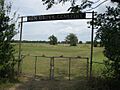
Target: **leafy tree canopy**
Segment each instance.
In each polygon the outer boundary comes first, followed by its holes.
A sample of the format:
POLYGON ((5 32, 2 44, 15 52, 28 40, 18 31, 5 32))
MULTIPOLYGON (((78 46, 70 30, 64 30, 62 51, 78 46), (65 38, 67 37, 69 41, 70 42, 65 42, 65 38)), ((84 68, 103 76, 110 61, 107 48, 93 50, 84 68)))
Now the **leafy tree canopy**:
POLYGON ((77 0, 41 0, 45 3, 42 3, 47 5, 47 9, 51 8, 53 5, 56 5, 60 3, 65 4, 66 2, 70 2, 71 4, 70 9, 69 7, 68 11, 75 12, 79 12, 87 7, 91 7, 91 5, 95 2, 93 2, 89 0, 79 0, 81 1, 77 0), (75 2, 79 1, 79 3, 78 4, 75 2))
POLYGON ((10 11, 11 7, 11 4, 7 4, 6 5, 5 0, 0 0, 0 78, 8 78, 10 79, 14 77, 14 67, 15 63, 14 59, 15 61, 14 54, 14 49, 12 43, 11 45, 11 41, 13 37, 16 33, 15 31, 15 27, 14 18, 11 19, 9 16, 10 11))
POLYGON ((120 3, 120 0, 112 0, 110 1, 120 3))
POLYGON ((106 72, 108 72, 107 75, 108 77, 112 77, 116 78, 120 80, 120 6, 119 4, 116 8, 112 7, 107 7, 107 11, 106 12, 102 14, 98 14, 96 18, 94 23, 95 25, 98 29, 97 33, 96 38, 101 40, 101 41, 104 46, 104 55, 109 59, 105 61, 105 64, 108 71, 106 72))
POLYGON ((57 37, 56 37, 53 35, 52 35, 47 39, 51 40, 49 41, 50 45, 56 45, 57 43, 57 37))
MULTIPOLYGON (((47 10, 51 8, 53 6, 61 3, 64 4, 67 2, 70 2, 71 4, 71 5, 68 9, 68 11, 73 12, 79 13, 80 12, 84 9, 89 8, 88 10, 90 10, 94 9, 98 7, 105 2, 109 0, 103 0, 105 1, 100 0, 96 1, 92 0, 42 0, 44 5, 47 5, 47 10), (95 7, 92 7, 93 4, 95 7), (95 5, 96 3, 96 7, 95 5), (103 2, 100 2, 101 1, 103 2)), ((111 0, 111 2, 115 2, 120 3, 120 0, 111 0)))
POLYGON ((78 42, 78 39, 76 35, 72 33, 71 33, 68 35, 67 36, 65 39, 66 42, 70 44, 70 46, 76 46, 78 42))

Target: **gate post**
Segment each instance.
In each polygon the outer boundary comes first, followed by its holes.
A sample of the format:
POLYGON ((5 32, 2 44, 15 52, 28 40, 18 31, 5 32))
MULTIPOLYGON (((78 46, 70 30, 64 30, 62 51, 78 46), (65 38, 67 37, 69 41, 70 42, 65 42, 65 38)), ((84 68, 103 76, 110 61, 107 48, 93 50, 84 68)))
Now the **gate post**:
POLYGON ((53 80, 54 78, 54 57, 51 57, 50 60, 50 80, 53 80))
POLYGON ((94 31, 94 10, 92 13, 92 26, 91 39, 91 47, 90 60, 90 79, 92 79, 92 65, 93 53, 93 43, 94 31))
POLYGON ((36 66, 37 60, 37 56, 35 56, 35 66, 34 64, 35 68, 35 78, 36 76, 36 66))
POLYGON ((89 74, 89 58, 87 58, 87 66, 86 64, 87 71, 86 69, 87 78, 88 80, 89 74))
POLYGON ((50 57, 50 81, 51 79, 51 61, 52 61, 50 57))
POLYGON ((23 17, 21 17, 21 21, 20 24, 21 22, 20 35, 19 46, 19 50, 18 63, 18 75, 20 75, 21 71, 21 62, 22 58, 21 53, 21 47, 22 35, 23 22, 23 17))
POLYGON ((71 71, 71 58, 69 58, 69 79, 70 81, 71 71))

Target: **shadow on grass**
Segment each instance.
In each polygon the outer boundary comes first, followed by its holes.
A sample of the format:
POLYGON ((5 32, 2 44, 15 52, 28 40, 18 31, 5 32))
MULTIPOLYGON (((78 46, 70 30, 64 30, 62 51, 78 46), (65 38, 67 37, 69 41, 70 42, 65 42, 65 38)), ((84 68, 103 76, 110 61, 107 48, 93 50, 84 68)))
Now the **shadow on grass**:
POLYGON ((17 87, 16 88, 15 90, 75 90, 70 88, 72 84, 72 82, 67 80, 63 81, 55 80, 48 80, 42 79, 38 77, 34 78, 35 77, 30 77, 32 78, 28 78, 27 80, 17 87))
POLYGON ((114 85, 110 86, 113 82, 114 81, 107 81, 99 77, 100 78, 92 78, 92 80, 91 81, 86 79, 83 77, 77 77, 77 79, 75 80, 50 80, 44 79, 43 76, 41 80, 41 77, 37 76, 36 78, 34 77, 23 77, 23 81, 20 85, 19 83, 19 86, 15 87, 16 88, 12 90, 120 90, 119 85, 119 83, 118 82, 114 82, 114 85), (79 79, 82 78, 81 80, 79 79), (78 79, 80 80, 77 80, 78 79))
POLYGON ((9 90, 7 88, 14 86, 16 83, 20 83, 21 82, 17 79, 14 79, 10 80, 7 78, 1 78, 0 81, 0 90, 9 90))

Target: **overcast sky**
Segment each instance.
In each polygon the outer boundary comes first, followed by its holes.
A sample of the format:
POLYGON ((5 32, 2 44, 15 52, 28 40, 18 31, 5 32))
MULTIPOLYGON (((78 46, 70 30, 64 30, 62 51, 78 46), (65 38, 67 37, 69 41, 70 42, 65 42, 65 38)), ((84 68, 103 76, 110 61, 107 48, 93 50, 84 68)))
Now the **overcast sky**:
MULTIPOLYGON (((81 41, 89 41, 90 39, 91 34, 91 30, 92 29, 88 28, 87 20, 60 20, 58 21, 50 21, 38 22, 24 23, 23 26, 23 35, 22 39, 25 40, 48 40, 48 37, 53 34, 57 37, 59 41, 63 41, 65 38, 69 33, 73 33, 77 35, 78 39, 81 41)), ((55 6, 48 10, 46 10, 46 6, 44 5, 43 4, 42 0, 13 0, 12 12, 17 11, 17 14, 20 14, 20 16, 37 15, 42 15, 58 13, 66 13, 68 8, 70 7, 70 3, 66 3, 65 5, 58 4, 60 5, 55 6)), ((108 5, 112 6, 117 5, 109 2, 111 1, 108 1, 106 2, 94 10, 95 11, 99 12, 103 12, 105 11, 105 7, 108 5)), ((19 39, 19 35, 18 33, 15 37, 15 39, 19 39)), ((95 0, 93 1, 97 1, 99 0, 95 0)), ((104 0, 100 0, 102 1, 104 0)))

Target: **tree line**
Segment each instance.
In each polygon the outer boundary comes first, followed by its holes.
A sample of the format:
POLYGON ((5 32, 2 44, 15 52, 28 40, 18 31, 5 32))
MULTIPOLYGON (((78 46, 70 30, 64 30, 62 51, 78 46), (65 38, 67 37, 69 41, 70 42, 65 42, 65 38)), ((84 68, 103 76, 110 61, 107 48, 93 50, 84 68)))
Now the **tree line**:
MULTIPOLYGON (((64 41, 58 41, 57 37, 54 35, 49 36, 48 39, 50 40, 46 41, 46 40, 41 41, 43 40, 38 41, 40 40, 35 41, 31 40, 24 40, 20 42, 22 43, 43 43, 52 45, 63 44, 70 44, 70 46, 77 46, 77 44, 91 44, 91 41, 81 42, 83 41, 78 41, 78 39, 76 35, 72 33, 68 34, 70 35, 67 35, 64 41)), ((103 47, 102 42, 95 40, 94 41, 94 47, 103 47)), ((14 39, 10 42, 13 43, 19 43, 19 40, 14 40, 14 39)))

